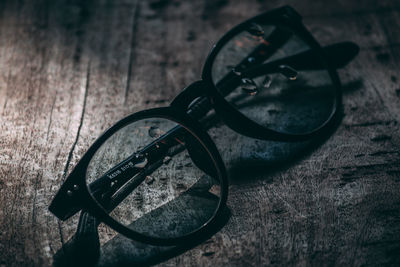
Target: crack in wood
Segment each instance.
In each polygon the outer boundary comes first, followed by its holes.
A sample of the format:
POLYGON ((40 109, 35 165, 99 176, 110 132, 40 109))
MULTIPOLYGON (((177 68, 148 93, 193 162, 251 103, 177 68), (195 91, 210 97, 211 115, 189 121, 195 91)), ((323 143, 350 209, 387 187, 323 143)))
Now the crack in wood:
POLYGON ((88 93, 90 82, 90 60, 87 67, 86 83, 83 102, 81 115, 79 124, 75 139, 69 152, 67 160, 64 168, 62 181, 64 181, 67 175, 68 170, 73 154, 74 151, 80 135, 80 133, 83 123, 86 107, 86 105, 88 93))
POLYGON ((136 49, 136 36, 138 24, 138 20, 140 12, 140 8, 139 1, 136 1, 134 7, 133 6, 134 12, 132 13, 134 13, 132 21, 132 28, 131 35, 130 50, 128 67, 127 74, 127 78, 124 97, 124 106, 127 102, 128 96, 129 94, 130 84, 132 77, 132 70, 133 62, 135 61, 136 49))
POLYGON ((46 140, 46 141, 50 140, 48 139, 49 137, 50 129, 52 122, 53 112, 55 104, 57 97, 57 93, 56 93, 53 99, 52 106, 51 105, 50 115, 49 122, 47 127, 46 140))

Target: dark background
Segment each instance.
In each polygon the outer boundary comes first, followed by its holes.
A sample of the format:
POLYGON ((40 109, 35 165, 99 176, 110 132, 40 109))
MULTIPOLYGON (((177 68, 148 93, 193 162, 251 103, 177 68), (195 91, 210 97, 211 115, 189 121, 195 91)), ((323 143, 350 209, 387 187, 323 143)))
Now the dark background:
MULTIPOLYGON (((200 78, 202 65, 211 47, 225 31, 241 21, 259 13, 289 3, 303 16, 304 23, 322 45, 345 41, 355 42, 362 49, 356 59, 339 72, 343 84, 345 116, 337 131, 318 146, 298 146, 275 142, 256 142, 258 150, 254 149, 254 142, 223 128, 210 132, 228 166, 231 182, 228 204, 231 216, 227 224, 209 240, 165 262, 166 265, 257 265, 400 265, 400 259, 400 137, 399 133, 400 107, 400 2, 379 0, 301 1, 255 1, 227 0, 184 1, 174 0, 143 1, 126 0, 0 1, 0 265, 51 265, 53 255, 73 234, 77 218, 61 223, 47 211, 47 206, 68 172, 98 135, 115 121, 132 112, 148 108, 167 105, 182 88, 200 78)), ((105 227, 100 227, 103 242, 112 231, 105 227)), ((147 252, 145 247, 139 247, 129 249, 147 252)), ((112 263, 113 253, 109 249, 108 261, 112 263)))

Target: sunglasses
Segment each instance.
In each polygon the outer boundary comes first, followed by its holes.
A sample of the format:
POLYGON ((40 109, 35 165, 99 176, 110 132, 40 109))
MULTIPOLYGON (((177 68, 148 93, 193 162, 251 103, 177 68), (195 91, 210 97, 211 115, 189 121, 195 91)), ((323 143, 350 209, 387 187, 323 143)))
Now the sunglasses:
POLYGON ((294 142, 309 140, 321 136, 332 128, 340 116, 341 98, 340 84, 336 69, 345 66, 358 51, 356 46, 350 43, 340 43, 322 48, 302 24, 300 15, 291 7, 285 6, 264 13, 245 21, 231 29, 214 45, 203 67, 201 80, 191 84, 181 91, 168 107, 149 109, 132 114, 119 121, 103 133, 87 151, 69 175, 54 198, 48 209, 59 219, 66 220, 81 210, 81 221, 78 227, 84 229, 86 220, 96 227, 101 221, 127 238, 154 245, 176 245, 202 237, 215 228, 216 222, 226 204, 228 192, 228 181, 225 166, 216 146, 206 131, 215 126, 217 118, 239 134, 255 139, 294 142))

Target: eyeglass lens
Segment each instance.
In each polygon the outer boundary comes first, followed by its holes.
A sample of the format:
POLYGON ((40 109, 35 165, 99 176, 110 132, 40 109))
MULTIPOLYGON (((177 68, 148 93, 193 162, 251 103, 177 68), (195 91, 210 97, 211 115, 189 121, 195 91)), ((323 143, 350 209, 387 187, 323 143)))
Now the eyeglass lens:
MULTIPOLYGON (((89 163, 86 175, 86 180, 90 192, 101 207, 105 209, 114 220, 137 232, 148 236, 160 238, 174 238, 186 235, 198 229, 212 218, 217 209, 221 195, 219 183, 212 171, 207 174, 200 169, 192 160, 196 153, 200 153, 198 160, 207 164, 212 161, 203 144, 187 130, 173 121, 162 118, 146 118, 129 124, 114 133, 99 149, 89 163)), ((211 170, 216 168, 211 164, 206 167, 211 170)))
POLYGON ((248 118, 265 127, 279 132, 293 134, 303 134, 317 129, 328 120, 335 106, 335 89, 327 69, 318 51, 293 30, 281 25, 261 24, 252 23, 244 30, 240 32, 228 41, 218 53, 212 67, 212 79, 218 89, 228 102, 248 118), (251 69, 264 63, 263 71, 258 71, 256 76, 252 75, 251 69), (236 80, 239 82, 228 82, 236 80))

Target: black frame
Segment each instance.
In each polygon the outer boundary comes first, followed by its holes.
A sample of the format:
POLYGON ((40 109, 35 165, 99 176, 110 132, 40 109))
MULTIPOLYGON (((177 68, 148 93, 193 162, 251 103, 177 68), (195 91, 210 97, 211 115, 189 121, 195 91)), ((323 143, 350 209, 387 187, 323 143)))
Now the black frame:
POLYGON ((339 117, 342 97, 338 75, 331 65, 322 48, 307 30, 301 22, 301 16, 294 10, 289 5, 263 13, 246 21, 229 30, 213 47, 205 62, 202 72, 202 80, 195 82, 184 89, 172 102, 169 107, 151 109, 138 112, 124 118, 104 132, 87 151, 68 177, 55 197, 49 208, 59 218, 65 220, 72 215, 63 213, 72 206, 78 207, 74 214, 80 209, 85 210, 118 232, 132 239, 154 245, 176 245, 180 243, 187 242, 202 236, 214 227, 217 219, 221 214, 223 208, 226 204, 228 191, 228 182, 224 164, 218 151, 211 138, 195 119, 189 114, 198 108, 204 114, 204 110, 195 106, 197 102, 204 103, 214 109, 218 115, 230 128, 239 133, 253 138, 280 141, 303 141, 317 136, 332 128, 339 117), (123 127, 139 119, 154 117, 169 119, 180 124, 194 136, 208 149, 207 153, 211 156, 221 182, 221 198, 213 217, 199 229, 185 236, 174 238, 157 238, 144 235, 129 229, 113 219, 106 212, 91 195, 85 181, 87 167, 94 154, 111 135, 123 127), (217 54, 231 38, 248 27, 252 23, 261 22, 287 26, 294 30, 303 40, 319 53, 322 61, 328 71, 335 89, 335 105, 330 116, 324 124, 314 131, 303 134, 289 134, 277 132, 266 128, 247 118, 230 104, 218 90, 212 79, 212 65, 217 54), (67 193, 74 192, 73 197, 67 193))

